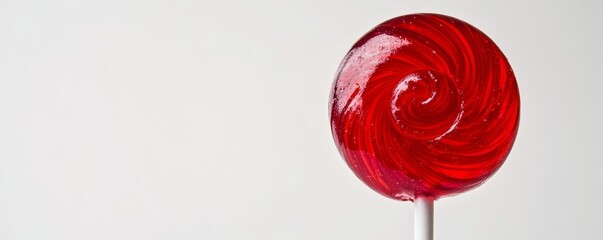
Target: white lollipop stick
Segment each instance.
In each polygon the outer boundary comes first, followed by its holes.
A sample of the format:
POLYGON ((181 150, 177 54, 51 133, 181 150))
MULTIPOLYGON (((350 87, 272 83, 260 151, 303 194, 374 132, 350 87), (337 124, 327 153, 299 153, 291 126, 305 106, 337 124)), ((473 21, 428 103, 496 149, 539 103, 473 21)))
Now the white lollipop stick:
POLYGON ((414 204, 415 208, 414 213, 414 240, 433 240, 433 198, 425 197, 419 197, 415 199, 414 204))

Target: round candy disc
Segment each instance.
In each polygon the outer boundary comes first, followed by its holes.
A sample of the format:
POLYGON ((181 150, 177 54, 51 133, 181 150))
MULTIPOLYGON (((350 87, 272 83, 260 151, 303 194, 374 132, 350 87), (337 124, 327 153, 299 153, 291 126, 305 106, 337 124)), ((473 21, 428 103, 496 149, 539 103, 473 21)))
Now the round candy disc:
POLYGON ((415 14, 394 18, 379 25, 362 37, 346 55, 338 70, 331 94, 330 111, 332 131, 337 147, 349 166, 360 179, 377 192, 394 199, 409 200, 424 196, 436 198, 460 193, 479 186, 497 171, 507 157, 512 147, 518 128, 520 104, 517 84, 512 70, 504 55, 491 39, 474 27, 465 22, 451 17, 434 14, 415 14))

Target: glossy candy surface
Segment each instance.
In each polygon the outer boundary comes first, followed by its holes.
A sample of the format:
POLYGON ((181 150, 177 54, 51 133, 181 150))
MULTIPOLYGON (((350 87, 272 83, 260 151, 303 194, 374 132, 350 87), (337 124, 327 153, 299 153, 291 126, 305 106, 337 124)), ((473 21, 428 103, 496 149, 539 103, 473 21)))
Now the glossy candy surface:
POLYGON ((518 88, 513 72, 506 58, 493 41, 475 27, 455 18, 434 14, 416 14, 398 17, 380 24, 361 38, 346 55, 338 70, 331 94, 330 111, 332 133, 337 146, 348 165, 360 179, 377 192, 392 198, 402 200, 412 200, 420 196, 437 198, 457 194, 479 186, 498 170, 510 152, 518 129, 520 104, 518 88))

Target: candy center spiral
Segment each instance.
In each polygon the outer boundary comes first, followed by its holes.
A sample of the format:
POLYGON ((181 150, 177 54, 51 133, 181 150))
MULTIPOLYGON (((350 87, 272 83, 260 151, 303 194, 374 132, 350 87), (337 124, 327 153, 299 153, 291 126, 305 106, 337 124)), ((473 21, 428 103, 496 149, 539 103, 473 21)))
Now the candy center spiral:
POLYGON ((438 140, 453 131, 461 119, 464 111, 463 106, 464 105, 455 82, 445 75, 433 70, 419 70, 411 73, 402 78, 394 89, 392 95, 390 108, 394 123, 402 135, 410 139, 421 140, 438 140))

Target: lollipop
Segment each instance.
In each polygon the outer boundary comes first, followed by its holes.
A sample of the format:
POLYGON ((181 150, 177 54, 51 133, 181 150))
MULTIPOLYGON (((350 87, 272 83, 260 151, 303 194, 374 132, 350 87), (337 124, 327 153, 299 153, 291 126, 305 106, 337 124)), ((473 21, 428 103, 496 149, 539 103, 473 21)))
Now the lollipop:
POLYGON ((339 67, 331 93, 330 110, 331 127, 334 139, 340 153, 357 176, 376 192, 393 199, 414 201, 418 211, 415 216, 415 237, 419 239, 431 239, 433 200, 465 192, 482 184, 500 168, 510 152, 518 129, 520 104, 517 84, 512 70, 504 55, 491 39, 474 27, 465 22, 451 17, 434 14, 414 14, 394 18, 379 25, 363 36, 350 50, 339 67))

